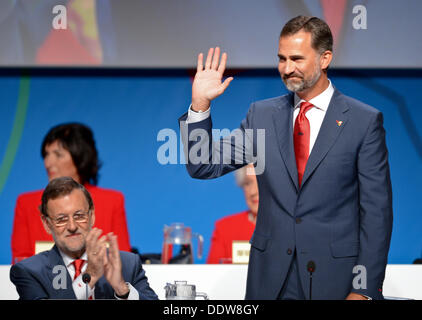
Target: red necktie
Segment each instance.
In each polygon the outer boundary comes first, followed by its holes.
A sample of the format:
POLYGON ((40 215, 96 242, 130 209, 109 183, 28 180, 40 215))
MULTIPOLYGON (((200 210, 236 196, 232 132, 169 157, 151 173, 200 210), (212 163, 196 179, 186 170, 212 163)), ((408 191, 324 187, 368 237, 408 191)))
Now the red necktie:
POLYGON ((82 271, 82 267, 85 261, 86 260, 81 259, 77 259, 72 262, 73 266, 74 264, 75 269, 75 273, 74 277, 73 281, 74 280, 80 275, 82 271))
MULTIPOLYGON (((77 259, 72 262, 73 266, 74 264, 75 269, 75 273, 73 281, 74 280, 82 273, 82 267, 85 261, 86 260, 81 259, 77 259)), ((89 295, 88 300, 93 300, 93 297, 89 295)), ((81 284, 78 285, 81 286, 81 284)))
POLYGON ((310 126, 309 121, 306 117, 306 112, 314 106, 308 102, 302 102, 300 106, 300 111, 295 121, 294 132, 294 147, 297 167, 298 173, 298 178, 299 186, 301 185, 302 179, 304 174, 307 161, 309 156, 310 134, 310 126))

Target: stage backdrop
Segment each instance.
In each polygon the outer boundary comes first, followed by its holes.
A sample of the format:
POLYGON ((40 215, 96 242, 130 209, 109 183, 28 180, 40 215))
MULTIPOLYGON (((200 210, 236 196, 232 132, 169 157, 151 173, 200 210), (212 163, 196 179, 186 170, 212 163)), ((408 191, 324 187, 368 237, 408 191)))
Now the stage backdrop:
MULTIPOLYGON (((99 186, 123 191, 125 197, 131 244, 143 253, 160 252, 163 238, 163 225, 181 221, 205 237, 205 257, 209 250, 210 239, 215 221, 220 218, 246 209, 242 191, 235 185, 233 173, 216 180, 201 181, 190 178, 183 164, 161 165, 157 159, 157 151, 166 142, 156 140, 162 128, 178 134, 178 117, 186 111, 190 103, 191 78, 188 70, 160 70, 138 71, 112 70, 33 70, 27 73, 1 69, 0 82, 0 264, 11 263, 10 241, 16 198, 20 193, 45 188, 47 178, 40 154, 40 144, 46 132, 53 126, 63 122, 76 121, 84 123, 93 129, 103 166, 100 172, 99 186)), ((394 198, 394 227, 389 262, 397 264, 410 263, 421 255, 422 197, 422 159, 420 89, 422 85, 422 71, 412 70, 354 70, 331 70, 330 77, 334 85, 343 92, 376 107, 384 113, 390 159, 394 198)), ((212 113, 215 128, 235 129, 245 115, 251 102, 284 94, 286 90, 275 70, 232 71, 235 78, 224 95, 213 102, 212 113)), ((204 259, 195 259, 195 263, 204 263, 204 259)))
POLYGON ((246 0, 117 0, 0 0, 0 66, 69 65, 76 66, 95 65, 109 67, 178 68, 189 68, 196 61, 193 52, 205 51, 211 46, 220 46, 230 54, 230 66, 237 68, 271 68, 277 60, 278 36, 284 24, 292 18, 299 15, 315 16, 325 19, 333 32, 335 57, 332 66, 344 68, 422 68, 421 54, 422 44, 420 40, 422 1, 418 0, 246 0))

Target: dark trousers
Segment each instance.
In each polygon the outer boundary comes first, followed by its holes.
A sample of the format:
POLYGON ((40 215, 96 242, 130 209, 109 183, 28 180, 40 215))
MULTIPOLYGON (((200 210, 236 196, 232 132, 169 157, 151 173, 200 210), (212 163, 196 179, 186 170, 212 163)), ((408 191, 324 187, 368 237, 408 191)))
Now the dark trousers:
POLYGON ((297 262, 296 251, 295 251, 292 262, 291 262, 287 276, 282 288, 277 299, 280 300, 304 300, 306 299, 300 282, 298 266, 297 262))

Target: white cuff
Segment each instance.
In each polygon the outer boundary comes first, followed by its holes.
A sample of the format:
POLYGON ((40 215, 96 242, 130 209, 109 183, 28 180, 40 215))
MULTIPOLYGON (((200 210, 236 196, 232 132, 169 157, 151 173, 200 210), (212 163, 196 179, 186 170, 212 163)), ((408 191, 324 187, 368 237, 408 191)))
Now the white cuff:
POLYGON ((210 116, 210 107, 205 111, 201 111, 197 112, 193 110, 192 109, 192 105, 190 105, 188 111, 188 116, 186 120, 186 122, 187 124, 192 123, 194 123, 202 121, 206 119, 210 116))
POLYGON ((117 297, 116 293, 114 293, 115 298, 118 300, 139 300, 139 294, 138 292, 130 283, 126 282, 127 285, 129 289, 129 295, 127 299, 122 299, 117 297))

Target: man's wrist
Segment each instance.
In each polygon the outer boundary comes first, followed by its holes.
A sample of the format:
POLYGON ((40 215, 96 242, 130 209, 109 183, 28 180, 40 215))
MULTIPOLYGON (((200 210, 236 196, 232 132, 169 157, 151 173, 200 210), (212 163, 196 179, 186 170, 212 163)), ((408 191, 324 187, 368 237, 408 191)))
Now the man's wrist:
POLYGON ((127 299, 128 295, 129 297, 130 289, 127 283, 126 282, 122 282, 116 289, 115 287, 115 293, 116 297, 120 298, 121 299, 127 299))
POLYGON ((186 123, 189 124, 190 124, 202 121, 210 117, 210 106, 206 111, 202 112, 197 112, 192 109, 192 105, 190 105, 188 111, 188 115, 186 119, 186 123))
POLYGON ((198 101, 192 100, 192 102, 191 107, 192 111, 197 112, 204 112, 210 108, 210 102, 208 101, 198 101))

